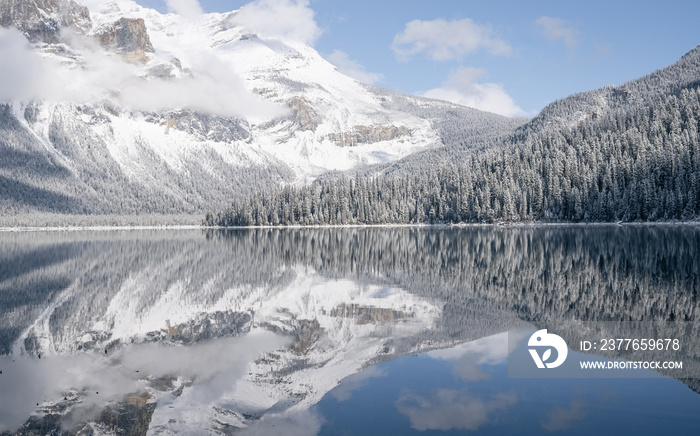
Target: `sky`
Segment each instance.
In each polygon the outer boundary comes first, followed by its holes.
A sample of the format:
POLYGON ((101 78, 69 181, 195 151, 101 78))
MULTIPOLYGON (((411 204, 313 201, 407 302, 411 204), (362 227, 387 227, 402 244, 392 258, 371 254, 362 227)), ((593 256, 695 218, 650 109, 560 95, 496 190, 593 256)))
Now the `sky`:
POLYGON ((350 1, 326 0, 136 0, 141 4, 161 11, 186 14, 199 12, 226 12, 242 8, 258 18, 268 12, 271 17, 258 25, 268 30, 275 27, 287 36, 291 35, 306 42, 342 71, 364 82, 402 92, 439 98, 510 116, 534 116, 548 103, 574 93, 626 82, 672 63, 700 43, 700 31, 697 22, 700 12, 700 1, 607 1, 592 0, 581 2, 540 0, 534 1, 408 0, 354 0, 350 1))

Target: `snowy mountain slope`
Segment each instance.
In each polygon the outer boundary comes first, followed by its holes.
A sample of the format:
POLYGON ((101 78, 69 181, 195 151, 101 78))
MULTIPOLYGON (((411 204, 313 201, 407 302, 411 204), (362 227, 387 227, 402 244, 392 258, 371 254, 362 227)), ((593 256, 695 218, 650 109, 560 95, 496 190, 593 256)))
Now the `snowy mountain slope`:
MULTIPOLYGON (((514 131, 528 122, 528 118, 508 118, 451 103, 415 96, 408 96, 384 89, 372 87, 372 91, 381 96, 382 104, 386 108, 406 112, 427 119, 431 119, 445 147, 427 148, 395 161, 375 164, 357 172, 364 175, 423 174, 432 168, 438 168, 468 159, 474 153, 478 153, 504 143, 514 131)), ((327 174, 332 178, 334 174, 327 174)))
MULTIPOLYGON (((0 91, 0 185, 6 193, 0 200, 6 213, 33 211, 82 213, 181 212, 194 213, 221 207, 233 199, 285 183, 305 183, 330 170, 347 170, 373 164, 391 162, 415 152, 443 144, 438 113, 415 113, 387 103, 386 95, 340 73, 309 46, 299 42, 250 34, 238 21, 237 13, 209 14, 193 18, 158 13, 128 0, 106 1, 88 0, 89 10, 71 1, 55 0, 24 2, 1 0, 0 5, 0 31, 13 55, 7 67, 17 75, 16 89, 0 91), (36 74, 21 74, 31 64, 36 74)), ((436 107, 455 107, 449 103, 433 102, 436 107)), ((485 115, 474 111, 475 123, 485 115)), ((490 118, 507 120, 489 113, 490 118)), ((409 98, 397 94, 393 99, 409 98)))

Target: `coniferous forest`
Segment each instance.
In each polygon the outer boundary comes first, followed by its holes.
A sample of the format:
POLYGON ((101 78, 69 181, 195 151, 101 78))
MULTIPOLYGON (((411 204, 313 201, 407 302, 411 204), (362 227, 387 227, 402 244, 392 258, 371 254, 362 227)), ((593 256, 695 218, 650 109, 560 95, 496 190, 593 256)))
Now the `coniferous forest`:
POLYGON ((427 168, 420 172, 395 171, 389 175, 365 177, 344 175, 324 179, 306 187, 287 187, 275 192, 257 194, 243 201, 236 201, 227 210, 207 214, 204 224, 230 226, 261 225, 292 225, 466 223, 509 221, 580 222, 696 220, 700 214, 700 86, 696 83, 679 91, 655 96, 648 104, 619 107, 600 116, 595 113, 572 126, 535 129, 523 127, 499 146, 468 154, 460 161, 437 168, 427 168))

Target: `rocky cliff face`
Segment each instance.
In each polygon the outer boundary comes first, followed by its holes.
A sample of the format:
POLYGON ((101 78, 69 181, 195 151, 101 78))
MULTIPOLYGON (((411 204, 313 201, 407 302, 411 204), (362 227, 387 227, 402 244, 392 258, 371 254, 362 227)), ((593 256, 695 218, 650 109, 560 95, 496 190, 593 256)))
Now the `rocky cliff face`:
POLYGON ((322 120, 321 116, 316 111, 311 105, 310 102, 303 97, 293 97, 290 102, 292 108, 294 112, 293 118, 295 122, 300 130, 308 130, 315 131, 322 120))
POLYGON ((330 134, 326 137, 340 147, 357 146, 363 144, 370 144, 383 141, 388 141, 403 137, 410 136, 410 130, 404 126, 390 126, 372 125, 368 126, 360 125, 355 125, 350 131, 330 134))
POLYGON ((32 42, 57 43, 61 41, 61 29, 69 28, 81 34, 86 33, 92 26, 89 9, 71 0, 0 0, 0 27, 16 27, 32 42))
POLYGON ((119 20, 101 30, 96 34, 96 38, 102 46, 109 49, 113 49, 122 54, 127 61, 136 61, 144 63, 148 61, 147 53, 153 53, 154 49, 152 45, 146 28, 145 21, 141 18, 120 18, 119 20))

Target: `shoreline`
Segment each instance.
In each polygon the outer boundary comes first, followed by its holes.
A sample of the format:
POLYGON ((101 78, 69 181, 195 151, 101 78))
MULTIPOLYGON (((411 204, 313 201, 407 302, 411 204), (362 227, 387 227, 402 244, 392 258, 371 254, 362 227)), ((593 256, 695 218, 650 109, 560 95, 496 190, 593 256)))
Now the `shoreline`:
POLYGON ((0 227, 0 233, 25 232, 42 232, 111 231, 172 230, 239 230, 262 229, 288 229, 292 230, 307 229, 354 228, 467 228, 482 227, 505 228, 564 227, 641 226, 700 226, 700 221, 652 221, 648 222, 580 222, 576 223, 566 222, 514 222, 482 223, 432 224, 352 224, 320 225, 250 226, 234 226, 230 227, 222 226, 187 225, 145 225, 141 226, 135 225, 113 226, 106 225, 48 226, 32 226, 0 227))
POLYGON ((194 225, 148 225, 144 226, 48 226, 44 227, 38 226, 8 227, 0 227, 0 233, 25 232, 59 232, 63 231, 67 232, 86 231, 113 231, 128 230, 132 231, 143 230, 189 230, 202 229, 202 226, 194 225))

